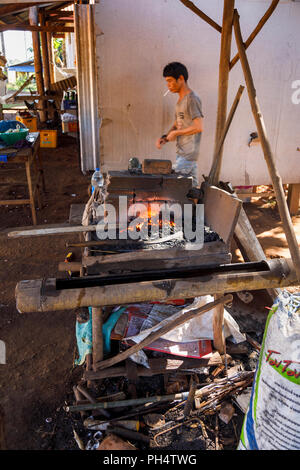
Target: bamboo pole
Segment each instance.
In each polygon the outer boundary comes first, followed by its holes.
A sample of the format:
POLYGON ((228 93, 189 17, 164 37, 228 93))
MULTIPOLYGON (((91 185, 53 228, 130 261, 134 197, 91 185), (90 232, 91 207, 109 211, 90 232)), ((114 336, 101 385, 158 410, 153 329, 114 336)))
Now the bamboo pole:
POLYGON ((209 17, 197 7, 194 4, 194 3, 189 0, 180 0, 182 4, 183 4, 201 18, 209 24, 220 33, 222 32, 222 27, 209 17))
MULTIPOLYGON (((39 33, 36 31, 32 31, 32 38, 34 57, 34 65, 38 94, 42 96, 44 95, 44 85, 42 67, 42 62, 40 50, 40 44, 39 33)), ((31 7, 29 10, 29 20, 31 25, 37 25, 38 21, 38 7, 31 7)), ((45 122, 46 120, 45 106, 43 101, 39 103, 39 108, 44 109, 40 113, 40 118, 41 122, 45 122)))
MULTIPOLYGON (((218 96, 217 121, 216 122, 215 141, 214 156, 217 156, 217 150, 226 121, 227 109, 228 82, 229 80, 229 70, 231 46, 232 30, 232 26, 235 0, 224 0, 223 19, 222 26, 221 47, 220 52, 219 73, 218 96)), ((222 148, 219 154, 219 158, 222 158, 222 148)))
POLYGON ((226 122, 218 144, 216 147, 215 152, 213 159, 213 163, 208 179, 208 183, 212 185, 217 185, 219 180, 220 168, 221 170, 222 155, 221 151, 230 126, 232 121, 238 105, 245 86, 240 85, 226 122))
POLYGON ((300 253, 297 240, 288 208, 282 182, 281 177, 276 167, 273 155, 267 135, 263 118, 258 101, 256 91, 253 80, 242 37, 239 20, 239 15, 236 9, 235 11, 234 16, 234 30, 241 63, 244 75, 252 111, 256 123, 257 129, 264 155, 272 181, 273 188, 275 192, 278 208, 282 222, 288 245, 297 275, 298 280, 300 281, 300 253))
POLYGON ((17 310, 21 313, 55 311, 73 309, 81 307, 119 305, 138 302, 165 301, 176 299, 188 299, 209 294, 213 295, 225 292, 238 292, 244 290, 253 290, 298 285, 298 279, 291 259, 268 259, 269 270, 258 272, 221 273, 197 277, 190 279, 178 279, 158 281, 147 281, 129 284, 112 285, 97 287, 56 290, 56 279, 42 279, 21 281, 17 284, 15 293, 17 310))
MULTIPOLYGON (((269 18, 270 17, 277 6, 280 0, 273 0, 270 6, 259 22, 256 27, 252 32, 244 44, 246 49, 248 48, 260 31, 269 18)), ((238 61, 239 59, 239 54, 237 53, 231 61, 230 64, 230 71, 238 61)))

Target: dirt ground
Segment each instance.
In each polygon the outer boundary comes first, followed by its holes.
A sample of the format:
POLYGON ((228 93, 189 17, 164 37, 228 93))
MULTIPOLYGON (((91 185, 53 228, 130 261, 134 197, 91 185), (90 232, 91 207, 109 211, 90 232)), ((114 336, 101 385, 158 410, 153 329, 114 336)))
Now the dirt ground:
MULTIPOLYGON (((6 343, 6 365, 0 365, 0 404, 5 414, 5 434, 7 449, 42 449, 41 427, 49 416, 63 404, 72 384, 81 374, 80 369, 72 366, 76 354, 75 333, 75 314, 71 311, 44 313, 19 314, 16 309, 14 292, 17 282, 21 280, 58 276, 58 263, 64 259, 69 250, 65 246, 66 241, 78 241, 78 235, 42 237, 24 239, 8 240, 6 234, 0 233, 0 272, 1 278, 0 295, 0 339, 6 343)), ((71 137, 61 135, 56 149, 41 149, 46 183, 46 193, 43 200, 45 206, 38 214, 38 224, 67 222, 69 215, 69 211, 71 203, 85 203, 88 197, 87 190, 90 180, 90 176, 83 176, 80 170, 77 141, 71 137)), ((244 205, 260 241, 268 257, 290 256, 276 207, 272 201, 260 199, 244 205)), ((29 207, 19 206, 0 206, 0 223, 1 229, 31 225, 31 215, 29 207)), ((11 185, 5 196, 5 188, 0 186, 0 199, 16 196, 23 197, 27 195, 22 188, 11 185)), ((300 241, 300 215, 292 219, 300 241)), ((239 250, 234 248, 234 259, 241 259, 239 250)))

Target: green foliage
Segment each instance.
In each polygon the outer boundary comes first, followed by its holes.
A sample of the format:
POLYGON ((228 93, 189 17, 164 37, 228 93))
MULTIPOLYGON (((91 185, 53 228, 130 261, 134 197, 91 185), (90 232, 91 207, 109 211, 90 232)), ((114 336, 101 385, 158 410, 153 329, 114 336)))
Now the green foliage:
POLYGON ((54 38, 53 42, 54 52, 55 61, 56 65, 61 66, 62 66, 64 60, 63 55, 63 41, 65 40, 58 38, 54 38))
MULTIPOLYGON (((7 87, 6 87, 8 91, 15 91, 19 89, 25 82, 28 78, 27 74, 19 74, 15 83, 7 83, 7 87)), ((36 91, 37 90, 35 78, 33 78, 29 84, 23 90, 24 92, 32 90, 32 91, 36 91)))

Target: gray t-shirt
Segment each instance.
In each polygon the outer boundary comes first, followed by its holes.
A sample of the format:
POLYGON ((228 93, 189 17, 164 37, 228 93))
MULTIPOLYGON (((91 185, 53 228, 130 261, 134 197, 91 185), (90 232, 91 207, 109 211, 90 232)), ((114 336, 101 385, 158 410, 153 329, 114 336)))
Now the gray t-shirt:
MULTIPOLYGON (((178 130, 179 129, 183 129, 192 125, 194 119, 203 117, 201 101, 199 97, 192 91, 185 96, 176 104, 175 115, 178 130)), ((190 161, 196 161, 198 157, 201 137, 201 132, 193 135, 178 136, 176 140, 176 154, 190 161)))

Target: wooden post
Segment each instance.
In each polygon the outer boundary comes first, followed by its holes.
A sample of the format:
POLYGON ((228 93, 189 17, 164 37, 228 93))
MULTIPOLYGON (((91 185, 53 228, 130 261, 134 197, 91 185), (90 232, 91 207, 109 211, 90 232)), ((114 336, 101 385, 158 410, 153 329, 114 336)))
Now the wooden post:
POLYGON ((55 79, 54 78, 54 70, 53 57, 52 38, 52 34, 51 32, 47 32, 47 41, 48 51, 49 67, 50 79, 50 83, 54 83, 55 79))
MULTIPOLYGON (((224 305, 225 304, 221 303, 214 308, 213 319, 213 341, 214 347, 220 354, 224 354, 225 350, 225 339, 223 330, 224 316, 224 305)), ((220 294, 219 294, 215 296, 216 301, 217 300, 221 298, 220 294)))
POLYGON ((103 344, 102 321, 102 308, 94 307, 92 309, 92 330, 93 352, 93 369, 96 370, 96 363, 103 360, 103 344))
MULTIPOLYGON (((227 109, 228 84, 229 78, 230 55, 231 49, 232 27, 235 0, 224 0, 223 19, 222 27, 221 46, 220 54, 219 73, 218 98, 217 119, 216 126, 215 141, 214 158, 216 158, 217 150, 226 121, 227 109)), ((221 159, 222 153, 222 148, 219 154, 221 159)))
MULTIPOLYGON (((45 32, 41 32, 41 47, 43 63, 43 70, 44 76, 43 74, 44 79, 45 91, 49 90, 50 86, 50 76, 49 59, 48 52, 47 37, 47 33, 45 32)), ((39 16, 40 18, 40 24, 43 25, 45 24, 44 15, 42 12, 39 16)))
POLYGON ((256 124, 258 133, 266 162, 268 167, 276 197, 279 211, 286 237, 291 255, 297 275, 298 280, 300 281, 300 253, 298 244, 289 212, 283 187, 280 175, 276 167, 269 141, 267 136, 263 117, 259 105, 253 80, 244 45, 240 28, 239 17, 237 10, 235 10, 234 17, 234 30, 240 59, 246 83, 247 89, 252 111, 256 124))
POLYGON ((287 202, 289 210, 291 216, 296 216, 299 208, 300 184, 289 184, 287 202))
MULTIPOLYGON (((40 50, 40 45, 39 32, 35 31, 32 31, 32 38, 34 57, 34 63, 36 80, 38 93, 42 97, 44 94, 44 85, 42 69, 42 62, 40 50)), ((29 21, 31 25, 38 25, 38 7, 29 7, 29 21)), ((46 114, 44 110, 45 106, 44 101, 39 101, 39 108, 42 108, 43 110, 39 112, 41 122, 46 122, 46 114)))

